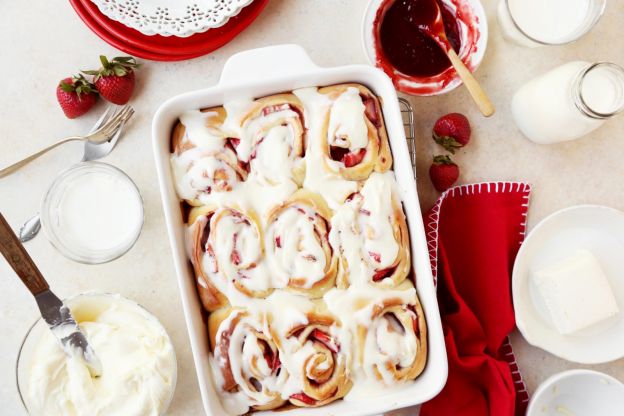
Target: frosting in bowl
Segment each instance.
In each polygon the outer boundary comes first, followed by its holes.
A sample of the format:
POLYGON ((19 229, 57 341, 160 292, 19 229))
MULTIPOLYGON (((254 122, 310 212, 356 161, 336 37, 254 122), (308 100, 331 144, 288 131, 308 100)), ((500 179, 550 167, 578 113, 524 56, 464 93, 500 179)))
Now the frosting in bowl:
POLYGON ((156 416, 164 413, 170 401, 175 385, 177 371, 175 353, 169 337, 159 322, 141 306, 118 295, 106 295, 95 294, 79 296, 67 302, 76 320, 102 363, 102 375, 97 378, 92 378, 86 366, 77 358, 66 355, 51 331, 44 331, 30 358, 27 385, 27 402, 30 413, 40 415, 108 415, 152 415, 156 416))

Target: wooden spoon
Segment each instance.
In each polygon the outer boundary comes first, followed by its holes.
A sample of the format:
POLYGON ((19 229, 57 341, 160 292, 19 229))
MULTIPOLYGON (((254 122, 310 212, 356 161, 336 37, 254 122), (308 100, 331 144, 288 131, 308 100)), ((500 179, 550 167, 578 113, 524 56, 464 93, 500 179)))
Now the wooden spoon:
POLYGON ((414 10, 418 9, 418 12, 413 14, 412 21, 418 28, 422 32, 434 40, 446 53, 453 66, 463 82, 475 102, 484 116, 489 117, 494 114, 495 108, 485 92, 468 68, 464 64, 452 47, 447 38, 440 7, 436 0, 421 0, 416 2, 416 6, 414 10))

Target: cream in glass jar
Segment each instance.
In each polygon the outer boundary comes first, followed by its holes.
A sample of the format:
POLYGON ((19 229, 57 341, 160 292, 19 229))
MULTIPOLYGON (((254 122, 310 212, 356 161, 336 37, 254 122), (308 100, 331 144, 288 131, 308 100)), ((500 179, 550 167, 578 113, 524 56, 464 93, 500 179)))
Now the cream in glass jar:
POLYGON ((624 69, 615 64, 603 62, 594 64, 582 61, 573 61, 553 69, 529 81, 516 92, 512 99, 512 114, 516 124, 524 135, 535 143, 547 144, 577 139, 600 127, 605 121, 615 116, 624 109, 624 69))

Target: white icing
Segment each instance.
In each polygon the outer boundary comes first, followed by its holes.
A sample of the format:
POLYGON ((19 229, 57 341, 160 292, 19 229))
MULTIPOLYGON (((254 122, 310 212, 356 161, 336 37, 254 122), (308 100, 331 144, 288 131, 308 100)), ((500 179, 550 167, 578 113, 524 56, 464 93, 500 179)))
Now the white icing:
MULTIPOLYGON (((388 319, 382 315, 373 319, 373 313, 376 307, 382 307, 385 301, 391 299, 399 299, 402 305, 414 305, 416 300, 416 293, 414 288, 403 290, 382 289, 366 284, 353 284, 348 290, 332 289, 323 298, 330 312, 335 316, 340 317, 342 327, 337 332, 338 339, 341 345, 357 357, 363 356, 363 363, 353 359, 351 363, 356 381, 355 385, 365 384, 359 388, 370 392, 375 397, 388 393, 384 386, 392 386, 398 383, 394 380, 392 372, 385 367, 387 362, 406 367, 412 363, 418 354, 416 334, 408 328, 402 333, 390 331, 388 319), (366 335, 362 351, 358 350, 358 346, 354 339, 358 327, 366 328, 366 335), (382 374, 383 383, 376 381, 375 368, 382 374)), ((352 394, 359 396, 363 391, 355 389, 352 394)))
POLYGON ((212 153, 208 153, 200 148, 196 147, 183 152, 179 155, 172 155, 171 160, 171 165, 177 192, 180 197, 187 200, 198 199, 205 204, 209 204, 217 198, 219 193, 228 192, 236 188, 240 184, 240 180, 234 168, 223 160, 223 157, 218 154, 212 153))
POLYGON ((382 270, 394 265, 399 249, 399 245, 394 236, 392 227, 394 214, 393 204, 397 197, 395 178, 393 172, 379 173, 374 172, 365 183, 360 192, 336 210, 331 222, 332 226, 329 238, 334 250, 339 250, 346 259, 349 266, 349 281, 353 283, 358 282, 363 283, 370 282, 376 270, 382 270))
POLYGON ((308 130, 308 137, 305 161, 306 165, 306 174, 304 182, 304 187, 323 196, 333 210, 338 208, 349 195, 357 191, 357 182, 344 180, 338 173, 340 164, 327 158, 323 151, 326 141, 322 134, 324 124, 332 103, 328 96, 318 93, 317 88, 304 88, 293 92, 304 104, 306 126, 308 130))
POLYGON ((51 332, 45 331, 35 347, 30 362, 26 394, 30 413, 41 415, 74 415, 78 416, 121 415, 161 415, 168 404, 175 385, 176 369, 175 354, 170 340, 162 326, 141 307, 118 296, 108 295, 85 295, 70 300, 68 304, 81 329, 101 361, 102 371, 98 378, 92 378, 84 362, 73 355, 67 356, 51 332))
MULTIPOLYGON (((236 409, 236 414, 243 414, 237 411, 253 406, 267 404, 275 399, 275 394, 280 392, 288 377, 288 372, 283 368, 273 371, 269 366, 260 347, 259 340, 255 333, 262 333, 268 338, 262 323, 263 316, 248 314, 236 309, 220 325, 217 335, 217 340, 221 339, 224 330, 229 330, 235 317, 240 319, 234 327, 230 335, 229 346, 227 352, 233 379, 238 384, 239 394, 225 394, 228 398, 223 406, 236 409), (262 388, 258 392, 251 380, 253 378, 262 388)), ((215 353, 215 362, 220 368, 225 364, 226 358, 221 356, 221 348, 216 348, 215 353)), ((220 388, 223 388, 223 379, 221 374, 218 379, 220 388)))
POLYGON ((331 108, 329 122, 328 135, 327 139, 329 143, 336 146, 353 150, 361 149, 366 147, 368 143, 368 132, 365 120, 365 108, 357 88, 349 87, 346 91, 341 94, 334 102, 331 108))
POLYGON ((218 115, 215 111, 202 112, 198 110, 192 110, 184 113, 180 116, 180 121, 185 127, 185 134, 183 141, 187 140, 203 150, 209 152, 215 152, 221 150, 225 141, 224 133, 215 126, 208 127, 207 124, 210 119, 218 115))
POLYGON ((327 264, 326 256, 316 234, 314 224, 316 212, 308 207, 299 204, 284 209, 274 222, 270 224, 267 233, 267 255, 271 265, 271 269, 281 286, 286 286, 290 278, 306 278, 304 288, 309 288, 324 277, 327 264))

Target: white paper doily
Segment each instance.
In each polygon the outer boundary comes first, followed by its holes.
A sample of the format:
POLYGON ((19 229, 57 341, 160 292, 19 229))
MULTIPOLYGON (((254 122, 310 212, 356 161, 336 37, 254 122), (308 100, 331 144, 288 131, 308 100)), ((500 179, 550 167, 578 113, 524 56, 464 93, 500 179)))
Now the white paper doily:
POLYGON ((238 14, 242 8, 249 4, 254 0, 91 0, 104 15, 129 27, 137 30, 146 35, 157 35, 185 37, 224 25, 230 18, 238 14))

